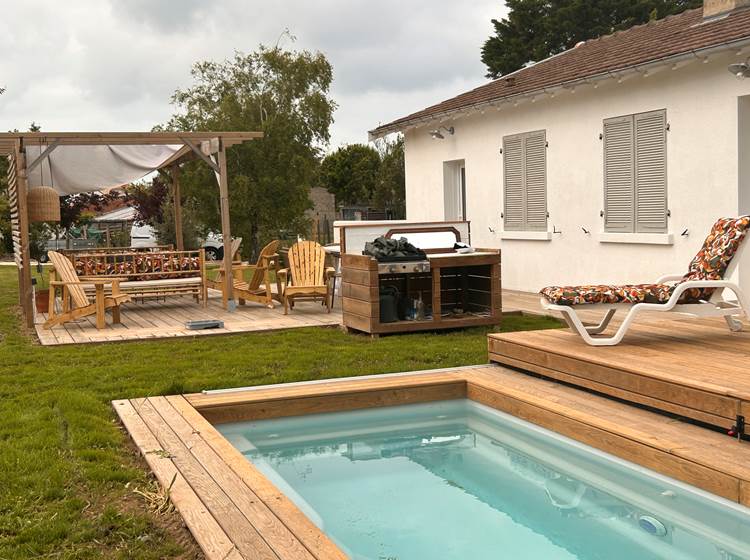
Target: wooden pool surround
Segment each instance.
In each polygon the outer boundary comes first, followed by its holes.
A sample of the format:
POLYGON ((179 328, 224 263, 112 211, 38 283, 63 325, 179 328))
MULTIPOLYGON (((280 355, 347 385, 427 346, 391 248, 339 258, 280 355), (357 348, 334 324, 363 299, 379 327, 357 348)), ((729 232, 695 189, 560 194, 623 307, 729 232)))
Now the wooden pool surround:
POLYGON ((347 556, 216 430, 213 424, 453 399, 467 398, 528 421, 725 498, 750 507, 750 445, 700 427, 587 392, 497 366, 473 367, 284 385, 218 393, 178 395, 114 401, 112 405, 162 487, 169 488, 170 497, 207 558, 227 560, 339 560, 347 556))

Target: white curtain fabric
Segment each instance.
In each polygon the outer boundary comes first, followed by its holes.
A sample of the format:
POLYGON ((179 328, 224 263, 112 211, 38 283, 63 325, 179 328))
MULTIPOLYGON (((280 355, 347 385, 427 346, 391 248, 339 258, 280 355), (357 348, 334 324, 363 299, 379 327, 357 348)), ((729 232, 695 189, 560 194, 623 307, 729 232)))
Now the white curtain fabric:
MULTIPOLYGON (((116 145, 68 146, 62 145, 53 150, 44 161, 29 174, 29 187, 42 186, 50 186, 62 195, 96 191, 124 185, 140 179, 156 170, 180 149, 183 145, 116 145)), ((26 146, 27 164, 31 163, 46 149, 46 145, 34 146, 26 146)))

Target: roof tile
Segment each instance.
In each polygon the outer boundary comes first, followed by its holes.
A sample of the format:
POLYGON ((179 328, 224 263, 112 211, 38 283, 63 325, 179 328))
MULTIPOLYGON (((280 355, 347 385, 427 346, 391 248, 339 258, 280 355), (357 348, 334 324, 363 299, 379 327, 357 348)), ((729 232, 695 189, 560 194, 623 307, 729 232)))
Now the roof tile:
POLYGON ((444 113, 568 83, 579 80, 658 61, 694 51, 713 47, 750 38, 750 9, 739 10, 724 17, 703 21, 701 8, 640 25, 586 42, 531 66, 524 68, 452 98, 378 127, 371 132, 378 134, 400 129, 414 121, 422 120, 444 113))

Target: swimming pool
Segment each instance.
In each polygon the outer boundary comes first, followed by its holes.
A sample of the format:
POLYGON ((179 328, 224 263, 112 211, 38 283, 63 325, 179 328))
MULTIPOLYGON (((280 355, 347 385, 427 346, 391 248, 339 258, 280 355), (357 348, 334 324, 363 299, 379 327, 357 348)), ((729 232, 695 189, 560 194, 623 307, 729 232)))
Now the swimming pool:
POLYGON ((599 560, 750 560, 750 510, 469 400, 441 402, 218 425, 219 431, 291 499, 353 559, 394 560, 428 559, 599 560))

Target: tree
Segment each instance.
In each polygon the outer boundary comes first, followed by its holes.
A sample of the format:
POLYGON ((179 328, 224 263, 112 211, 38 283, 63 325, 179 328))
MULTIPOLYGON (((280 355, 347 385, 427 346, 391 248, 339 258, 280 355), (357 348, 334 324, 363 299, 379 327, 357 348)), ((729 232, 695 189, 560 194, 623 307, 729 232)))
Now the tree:
POLYGON ((376 189, 380 168, 380 156, 377 150, 369 146, 360 144, 352 144, 341 147, 329 155, 322 161, 319 178, 321 185, 336 196, 337 206, 346 205, 369 204, 376 189))
POLYGON ((405 219, 405 175, 404 142, 403 136, 399 135, 395 141, 384 140, 377 144, 380 158, 378 180, 373 195, 373 202, 375 206, 383 208, 389 213, 392 219, 405 219))
POLYGON ((539 61, 572 47, 577 43, 673 14, 702 5, 702 0, 598 0, 594 2, 590 0, 507 0, 508 14, 504 20, 492 20, 496 33, 486 40, 482 48, 481 60, 488 68, 486 77, 494 79, 517 70, 534 61, 539 61))
MULTIPOLYGON (((162 172, 149 183, 142 183, 129 186, 126 190, 128 203, 132 205, 136 211, 135 221, 139 224, 147 224, 154 228, 159 243, 176 245, 175 216, 174 200, 166 178, 162 172)), ((196 212, 191 199, 181 206, 183 241, 185 248, 189 250, 197 248, 200 244, 199 240, 201 233, 195 218, 196 212)))
MULTIPOLYGON (((60 214, 61 218, 60 222, 52 224, 52 228, 57 236, 62 232, 66 234, 74 227, 84 227, 90 225, 96 212, 100 211, 110 202, 119 196, 113 193, 105 194, 97 192, 87 192, 61 196, 60 199, 60 214)), ((66 235, 66 247, 69 246, 69 240, 66 235)))
POLYGON ((136 209, 135 220, 138 224, 147 224, 152 226, 156 223, 163 222, 164 205, 169 196, 169 187, 165 179, 160 175, 155 177, 150 183, 140 183, 131 185, 126 188, 126 201, 136 209))
MULTIPOLYGON (((303 213, 310 205, 308 194, 315 178, 322 149, 327 144, 335 104, 328 95, 332 77, 332 67, 323 54, 260 46, 255 52, 248 54, 236 53, 233 59, 222 62, 198 62, 192 69, 194 85, 173 95, 172 103, 180 109, 162 129, 182 131, 223 130, 258 130, 264 132, 264 138, 236 146, 227 151, 230 209, 233 236, 242 236, 252 256, 258 253, 260 244, 267 239, 305 230, 308 222, 303 213)), ((181 177, 182 189, 186 200, 196 208, 200 222, 215 231, 220 231, 218 187, 213 171, 201 162, 185 164, 181 177)))

